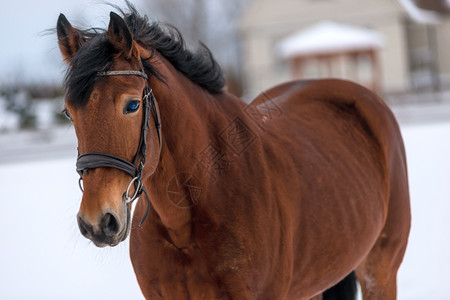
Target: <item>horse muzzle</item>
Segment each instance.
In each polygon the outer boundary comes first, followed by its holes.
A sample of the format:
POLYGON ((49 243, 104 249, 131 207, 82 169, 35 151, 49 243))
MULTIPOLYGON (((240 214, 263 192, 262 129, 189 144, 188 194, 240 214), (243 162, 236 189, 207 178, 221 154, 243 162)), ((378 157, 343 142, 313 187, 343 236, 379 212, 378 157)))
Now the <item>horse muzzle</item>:
POLYGON ((114 247, 127 238, 130 230, 130 211, 127 204, 126 213, 122 220, 113 212, 109 210, 104 212, 100 218, 96 218, 96 221, 90 221, 80 212, 77 216, 77 220, 80 232, 85 237, 93 242, 98 247, 102 247, 109 246, 114 247))

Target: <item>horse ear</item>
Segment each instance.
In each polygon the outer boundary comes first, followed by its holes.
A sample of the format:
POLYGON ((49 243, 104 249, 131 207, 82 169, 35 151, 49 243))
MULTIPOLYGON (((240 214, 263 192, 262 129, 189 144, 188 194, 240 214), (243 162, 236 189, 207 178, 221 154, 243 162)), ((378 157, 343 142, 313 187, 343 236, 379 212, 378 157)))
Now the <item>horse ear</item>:
POLYGON ((61 51, 64 60, 69 63, 81 46, 82 38, 78 30, 73 27, 72 26, 64 15, 60 13, 57 23, 57 34, 59 47, 61 51))
POLYGON ((132 54, 133 42, 133 38, 131 33, 126 23, 120 16, 113 12, 110 12, 110 22, 108 28, 107 35, 108 39, 115 49, 119 52, 124 53, 127 58, 130 58, 132 54))

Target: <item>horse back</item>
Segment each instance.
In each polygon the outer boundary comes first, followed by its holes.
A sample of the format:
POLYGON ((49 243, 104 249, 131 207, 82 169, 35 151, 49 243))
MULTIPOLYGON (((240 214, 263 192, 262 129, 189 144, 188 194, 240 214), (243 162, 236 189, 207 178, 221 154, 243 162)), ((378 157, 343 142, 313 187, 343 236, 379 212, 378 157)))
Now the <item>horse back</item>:
MULTIPOLYGON (((326 140, 334 139, 333 144, 346 143, 359 132, 365 140, 354 140, 355 157, 358 148, 367 153, 369 149, 381 174, 386 180, 386 189, 388 194, 392 193, 398 183, 392 182, 399 178, 403 178, 402 189, 408 191, 406 158, 402 136, 397 122, 392 112, 382 99, 371 91, 353 82, 336 79, 316 80, 293 81, 275 87, 266 91, 257 97, 250 105, 255 106, 277 107, 280 111, 281 118, 271 120, 274 126, 267 125, 264 130, 272 136, 286 137, 294 145, 291 150, 298 151, 300 147, 306 147, 318 140, 316 147, 326 147, 326 140)), ((300 163, 304 161, 308 157, 300 157, 300 163)), ((410 195, 405 195, 406 199, 410 195)))
MULTIPOLYGON (((307 123, 316 130, 325 120, 319 118, 327 114, 322 111, 335 111, 343 117, 339 120, 333 120, 334 123, 356 121, 361 127, 369 139, 379 146, 379 153, 388 172, 392 172, 396 164, 400 164, 403 171, 406 175, 406 157, 403 142, 398 124, 392 112, 382 99, 371 91, 353 82, 336 79, 324 79, 320 80, 309 80, 293 81, 276 86, 262 93, 251 102, 250 106, 258 106, 275 107, 280 110, 281 118, 273 120, 274 126, 267 125, 265 130, 275 129, 275 134, 279 134, 289 126, 295 130, 307 123)), ((305 136, 299 137, 304 140, 305 136)))

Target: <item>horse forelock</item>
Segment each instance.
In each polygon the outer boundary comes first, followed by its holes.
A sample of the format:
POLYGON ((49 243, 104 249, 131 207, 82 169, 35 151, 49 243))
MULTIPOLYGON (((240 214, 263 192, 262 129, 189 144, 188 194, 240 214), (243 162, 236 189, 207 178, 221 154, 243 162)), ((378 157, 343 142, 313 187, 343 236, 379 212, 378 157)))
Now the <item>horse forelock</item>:
POLYGON ((82 106, 87 102, 92 91, 97 78, 97 72, 108 69, 112 66, 113 60, 112 52, 113 50, 111 45, 107 40, 105 33, 99 33, 97 36, 93 37, 84 44, 76 54, 71 61, 71 65, 67 71, 65 79, 66 97, 67 101, 73 105, 82 106))
MULTIPOLYGON (((140 16, 132 4, 127 2, 129 13, 115 7, 120 11, 132 34, 135 41, 150 48, 152 54, 156 51, 166 58, 172 65, 193 82, 204 88, 212 94, 222 93, 225 83, 224 75, 220 67, 207 47, 203 44, 195 51, 188 49, 183 38, 177 29, 170 25, 157 22, 149 22, 147 16, 140 16)), ((82 37, 83 44, 80 49, 74 56, 67 71, 64 82, 67 94, 67 102, 80 107, 86 104, 97 80, 97 72, 111 70, 114 65, 114 60, 117 55, 112 45, 107 38, 105 29, 91 28, 86 30, 79 30, 82 37)), ((147 60, 149 57, 142 58, 145 71, 163 82, 165 77, 147 60)))

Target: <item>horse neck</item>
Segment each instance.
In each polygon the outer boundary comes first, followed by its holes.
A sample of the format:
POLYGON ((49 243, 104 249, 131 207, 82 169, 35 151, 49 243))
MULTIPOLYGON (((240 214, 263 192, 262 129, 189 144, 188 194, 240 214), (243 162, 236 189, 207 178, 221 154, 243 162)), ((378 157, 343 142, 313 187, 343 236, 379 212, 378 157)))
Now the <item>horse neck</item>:
POLYGON ((150 83, 152 87, 159 106, 162 128, 162 147, 159 161, 155 171, 146 184, 148 185, 152 204, 162 223, 167 229, 172 243, 179 248, 185 248, 192 244, 191 239, 191 216, 197 200, 195 194, 197 187, 200 192, 210 179, 201 161, 205 151, 208 151, 208 146, 215 142, 219 137, 220 132, 229 124, 232 119, 242 112, 245 105, 243 101, 229 94, 213 95, 189 80, 171 66, 166 63, 158 69, 164 75, 167 85, 152 79, 150 83), (192 191, 188 186, 195 189, 192 191))

